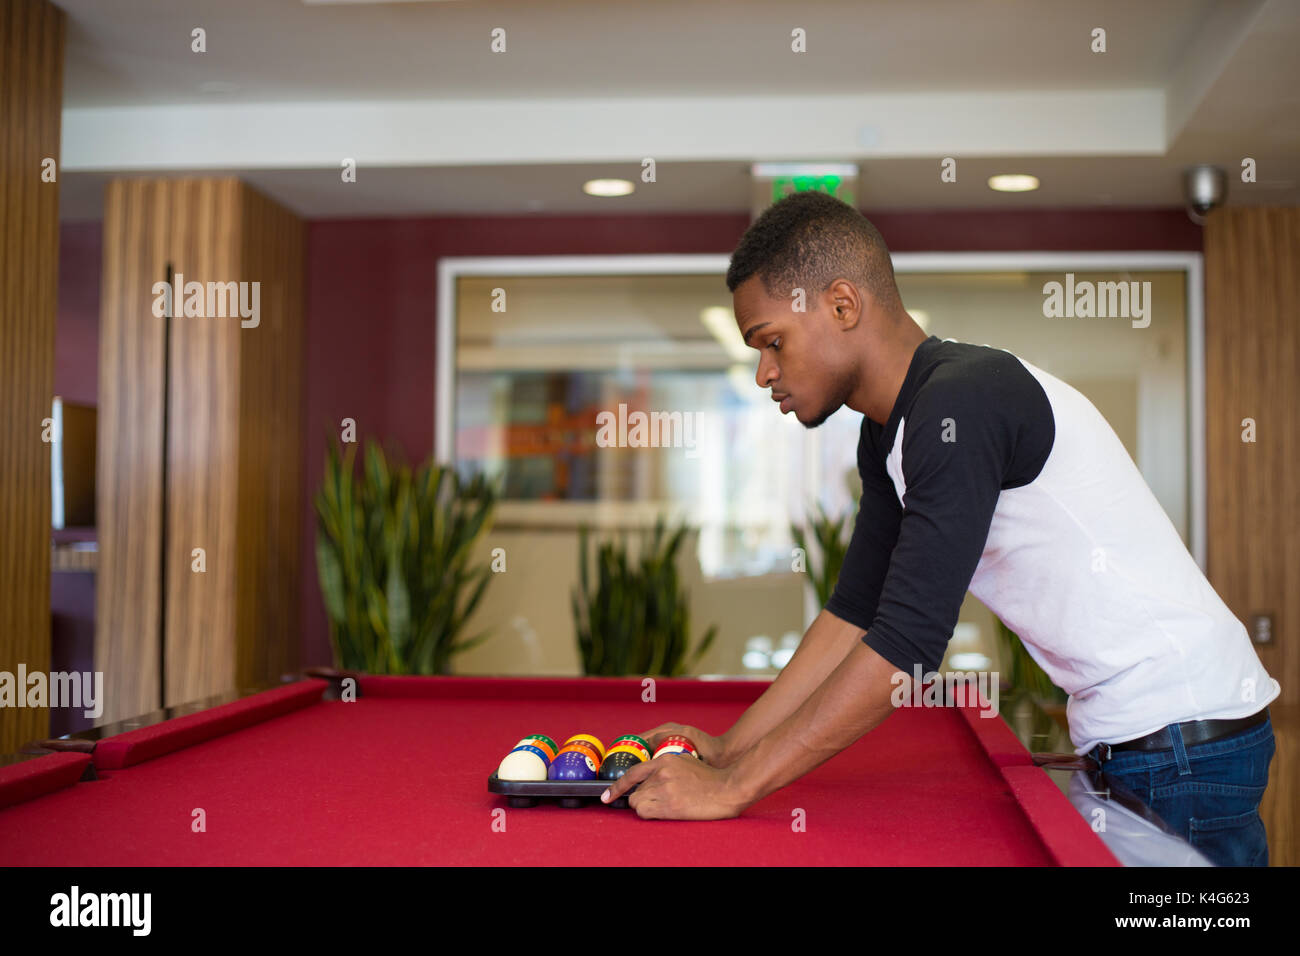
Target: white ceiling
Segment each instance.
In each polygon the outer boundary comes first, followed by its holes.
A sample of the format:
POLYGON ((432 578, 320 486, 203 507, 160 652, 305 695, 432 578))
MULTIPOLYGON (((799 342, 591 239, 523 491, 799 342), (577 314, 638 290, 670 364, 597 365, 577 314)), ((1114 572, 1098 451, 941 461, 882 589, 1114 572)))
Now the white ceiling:
POLYGON ((235 172, 308 218, 450 214, 748 211, 750 162, 761 160, 853 161, 863 168, 857 203, 863 210, 1182 205, 1180 170, 1207 161, 1229 170, 1231 204, 1296 204, 1300 195, 1300 0, 801 0, 659 0, 649 4, 572 0, 358 2, 277 0, 53 0, 68 14, 61 192, 63 219, 98 218, 104 182, 114 175, 235 172), (656 181, 621 199, 598 199, 581 194, 581 182, 599 175, 638 179, 644 158, 656 160, 656 181), (984 183, 995 172, 1030 172, 1043 182, 1039 192, 994 195, 984 183), (344 156, 358 160, 358 182, 342 184, 338 171, 344 156), (941 183, 938 164, 944 156, 957 159, 957 183, 941 183), (1257 160, 1259 183, 1238 182, 1241 159, 1257 160), (1107 53, 1091 53, 1090 32, 1106 29, 1107 53), (808 53, 789 51, 794 28, 806 30, 808 53), (207 53, 190 52, 193 28, 206 30, 207 53), (505 29, 507 52, 490 52, 491 30, 505 29))

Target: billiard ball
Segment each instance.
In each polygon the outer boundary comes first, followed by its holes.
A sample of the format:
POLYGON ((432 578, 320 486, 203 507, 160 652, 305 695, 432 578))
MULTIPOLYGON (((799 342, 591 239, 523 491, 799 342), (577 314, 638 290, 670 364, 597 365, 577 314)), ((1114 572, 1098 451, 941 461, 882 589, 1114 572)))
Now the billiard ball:
POLYGON ((498 779, 510 781, 542 781, 547 779, 549 761, 543 751, 531 745, 523 745, 515 748, 502 760, 497 773, 498 779))
POLYGON ((577 750, 562 750, 551 764, 546 779, 555 780, 594 780, 597 776, 597 765, 588 754, 577 750))
POLYGON ((631 754, 640 762, 646 761, 650 759, 650 753, 644 749, 634 745, 621 745, 610 748, 605 759, 615 754, 631 754))
POLYGON ((518 741, 515 747, 528 745, 534 746, 542 750, 546 754, 548 761, 553 760, 559 749, 554 740, 545 735, 530 735, 518 741))
POLYGON ((585 741, 575 741, 570 743, 566 743, 560 750, 560 755, 569 752, 577 752, 583 754, 598 766, 603 761, 603 755, 597 751, 593 745, 585 741))
POLYGON ((614 740, 606 754, 615 752, 617 750, 632 750, 637 752, 643 754, 646 759, 650 759, 651 755, 650 748, 639 738, 629 736, 614 740))
POLYGON ((565 742, 566 745, 577 742, 584 742, 593 747, 597 754, 597 762, 603 760, 606 750, 604 745, 599 738, 589 734, 581 733, 569 737, 565 742))
POLYGON ((636 752, 624 750, 612 750, 600 767, 599 779, 612 781, 620 778, 631 768, 644 761, 636 752))
POLYGON ((692 757, 698 758, 698 752, 692 742, 687 738, 681 735, 673 735, 664 739, 655 750, 654 759, 662 756, 676 754, 685 754, 692 757))
POLYGON ((646 760, 650 759, 650 751, 633 744, 621 744, 610 748, 605 757, 617 752, 628 752, 633 753, 646 760))
POLYGON ((649 742, 640 736, 628 734, 618 737, 610 745, 610 750, 624 743, 632 743, 642 748, 648 755, 650 752, 649 742))

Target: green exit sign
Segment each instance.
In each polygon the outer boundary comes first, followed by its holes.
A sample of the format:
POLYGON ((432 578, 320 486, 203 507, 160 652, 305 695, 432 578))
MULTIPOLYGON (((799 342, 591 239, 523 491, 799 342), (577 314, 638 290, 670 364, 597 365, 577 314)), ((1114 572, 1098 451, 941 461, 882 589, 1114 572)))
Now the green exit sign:
POLYGON ((773 203, 792 193, 811 191, 821 191, 850 204, 854 203, 854 198, 843 177, 836 175, 797 175, 776 177, 772 179, 772 193, 771 198, 773 203))

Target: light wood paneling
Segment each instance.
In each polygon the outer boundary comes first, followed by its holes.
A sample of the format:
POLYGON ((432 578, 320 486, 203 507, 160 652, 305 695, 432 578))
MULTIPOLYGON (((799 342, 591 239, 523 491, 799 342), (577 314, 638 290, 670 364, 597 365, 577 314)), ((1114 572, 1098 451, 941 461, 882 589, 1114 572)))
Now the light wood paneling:
POLYGON ((300 415, 302 319, 302 222, 234 178, 113 182, 106 203, 104 313, 101 340, 139 341, 139 363, 110 362, 110 346, 101 344, 101 392, 130 394, 105 415, 129 440, 100 425, 101 470, 125 476, 121 486, 104 483, 101 495, 101 595, 112 589, 115 597, 97 612, 96 655, 119 692, 108 700, 118 718, 271 679, 296 666, 300 415), (259 324, 245 328, 237 314, 184 315, 184 296, 173 303, 165 404, 162 356, 167 324, 152 315, 153 283, 165 281, 168 265, 183 283, 260 283, 259 324), (118 259, 118 252, 146 245, 151 254, 118 259), (161 468, 165 410, 167 478, 161 468), (139 456, 119 451, 138 445, 139 456))
POLYGON ((242 191, 243 233, 242 274, 260 281, 261 313, 259 328, 242 330, 240 359, 246 384, 240 395, 240 527, 251 530, 239 538, 237 591, 241 595, 237 636, 237 679, 244 685, 264 682, 299 669, 299 606, 292 596, 298 592, 300 571, 301 469, 304 256, 305 238, 302 221, 251 188, 242 191))
POLYGON ((1297 817, 1297 806, 1300 800, 1300 706, 1283 704, 1270 707, 1276 750, 1270 769, 1270 781, 1261 803, 1260 812, 1267 831, 1271 866, 1300 866, 1300 821, 1297 817))
MULTIPOLYGON (((19 663, 31 671, 48 671, 50 662, 50 553, 51 537, 50 446, 42 440, 42 421, 51 415, 58 269, 58 183, 42 181, 42 160, 60 158, 64 15, 46 0, 0 0, 0 670, 16 674, 19 663)), ((22 742, 48 734, 49 710, 24 707, 0 710, 0 753, 15 751, 22 742)))
POLYGON ((1254 613, 1272 612, 1275 636, 1271 646, 1256 646, 1265 668, 1282 684, 1283 703, 1300 704, 1300 479, 1300 237, 1300 208, 1232 207, 1213 211, 1205 230, 1208 493, 1208 576, 1232 611, 1247 624, 1254 613), (1248 418, 1256 423, 1256 442, 1242 442, 1243 421, 1248 418))
POLYGON ((1215 588, 1236 615, 1249 625, 1253 613, 1273 613, 1273 645, 1256 647, 1263 664, 1282 687, 1282 697, 1272 710, 1277 747, 1260 812, 1268 832, 1272 865, 1300 865, 1295 809, 1300 797, 1300 593, 1300 369, 1300 208, 1232 207, 1213 211, 1205 229, 1208 492, 1208 575, 1215 588), (1243 419, 1255 420, 1256 442, 1242 442, 1243 419))
POLYGON ((106 187, 102 263, 96 511, 100 557, 96 598, 95 668, 104 673, 104 723, 127 718, 155 709, 160 703, 160 568, 162 480, 163 363, 163 328, 151 314, 152 284, 166 272, 167 206, 158 184, 145 181, 115 181, 106 187))

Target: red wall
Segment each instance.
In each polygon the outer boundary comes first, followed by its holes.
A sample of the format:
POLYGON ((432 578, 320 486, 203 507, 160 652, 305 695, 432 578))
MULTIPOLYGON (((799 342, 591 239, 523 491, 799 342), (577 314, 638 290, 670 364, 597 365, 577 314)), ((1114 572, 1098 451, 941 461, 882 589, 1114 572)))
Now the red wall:
MULTIPOLYGON (((439 257, 578 254, 730 253, 749 222, 746 215, 708 215, 456 218, 314 221, 308 224, 303 465, 305 486, 300 590, 303 666, 330 663, 327 625, 317 583, 314 554, 315 518, 312 500, 323 468, 327 436, 338 436, 341 418, 355 418, 358 441, 376 438, 414 462, 429 457, 433 448, 436 270, 439 257)), ((1181 209, 1135 210, 1092 210, 917 212, 867 213, 894 251, 1202 251, 1202 234, 1181 209)), ((97 367, 99 224, 71 223, 62 229, 56 391, 94 402, 97 367)))

